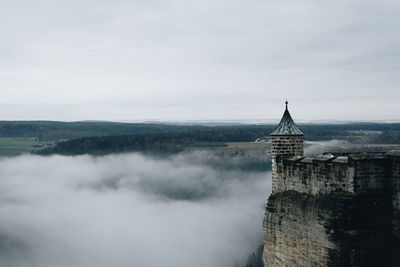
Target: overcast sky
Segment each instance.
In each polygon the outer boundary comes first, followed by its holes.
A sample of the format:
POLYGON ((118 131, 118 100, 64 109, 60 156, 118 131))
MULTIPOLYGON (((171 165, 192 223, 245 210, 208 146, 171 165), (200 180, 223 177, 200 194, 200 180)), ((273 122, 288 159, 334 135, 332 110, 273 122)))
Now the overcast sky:
POLYGON ((38 119, 61 120, 210 120, 233 119, 279 119, 283 111, 285 98, 289 99, 293 118, 306 120, 335 119, 358 120, 384 120, 399 119, 400 81, 400 1, 396 0, 291 0, 122 0, 8 1, 0 0, 0 120, 31 120, 38 119))

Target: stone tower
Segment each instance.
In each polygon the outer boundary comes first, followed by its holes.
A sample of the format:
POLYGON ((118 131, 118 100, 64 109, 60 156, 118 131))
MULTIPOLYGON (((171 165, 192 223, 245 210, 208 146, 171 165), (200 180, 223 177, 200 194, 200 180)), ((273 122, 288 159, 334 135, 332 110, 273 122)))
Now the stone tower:
POLYGON ((271 134, 272 142, 271 155, 272 153, 272 194, 280 191, 284 191, 283 174, 283 160, 292 156, 303 156, 303 146, 304 134, 297 126, 294 122, 288 110, 288 103, 286 100, 286 108, 282 118, 278 125, 271 134))

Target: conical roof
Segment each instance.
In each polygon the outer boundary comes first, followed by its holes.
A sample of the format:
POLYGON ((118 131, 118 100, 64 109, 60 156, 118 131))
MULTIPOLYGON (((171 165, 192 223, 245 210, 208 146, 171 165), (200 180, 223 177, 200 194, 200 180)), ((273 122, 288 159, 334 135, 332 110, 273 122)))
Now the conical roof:
POLYGON ((271 134, 271 136, 275 136, 294 135, 304 135, 303 133, 294 122, 288 110, 287 106, 288 102, 286 100, 286 108, 282 118, 280 122, 276 128, 275 128, 271 134))

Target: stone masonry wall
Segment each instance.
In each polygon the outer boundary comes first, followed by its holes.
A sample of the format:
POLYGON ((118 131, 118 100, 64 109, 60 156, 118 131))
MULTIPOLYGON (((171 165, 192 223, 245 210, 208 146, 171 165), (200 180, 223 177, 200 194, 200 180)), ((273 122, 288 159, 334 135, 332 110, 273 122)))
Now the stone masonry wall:
POLYGON ((352 160, 348 163, 355 168, 354 183, 354 192, 358 193, 372 191, 377 191, 386 190, 390 191, 391 187, 391 172, 390 167, 391 159, 384 154, 374 153, 369 154, 353 154, 348 157, 352 160))
POLYGON ((272 192, 274 193, 277 189, 281 187, 283 176, 283 164, 284 160, 292 156, 303 156, 303 144, 304 136, 272 136, 272 152, 271 150, 272 158, 272 192))
POLYGON ((390 158, 381 153, 375 153, 373 154, 352 154, 345 156, 322 155, 317 157, 311 158, 295 156, 284 160, 282 166, 282 173, 278 176, 280 180, 275 184, 275 192, 282 192, 288 190, 292 190, 315 195, 320 194, 326 194, 334 192, 342 192, 359 193, 380 190, 391 189, 391 183, 390 158))
POLYGON ((279 191, 294 190, 303 193, 307 193, 315 195, 318 194, 324 194, 332 192, 340 192, 342 191, 353 192, 354 172, 355 174, 354 167, 350 167, 348 164, 347 159, 336 159, 333 157, 327 160, 312 158, 300 158, 296 160, 296 158, 285 161, 283 173, 283 180, 280 184, 280 187, 276 190, 279 191))

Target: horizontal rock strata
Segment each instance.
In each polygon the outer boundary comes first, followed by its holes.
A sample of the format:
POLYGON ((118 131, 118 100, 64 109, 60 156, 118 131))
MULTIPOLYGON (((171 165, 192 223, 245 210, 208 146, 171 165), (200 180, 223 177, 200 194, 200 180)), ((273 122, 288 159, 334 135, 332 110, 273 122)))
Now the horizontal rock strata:
POLYGON ((360 194, 355 194, 343 192, 317 196, 293 191, 286 191, 271 195, 268 201, 264 222, 265 242, 263 261, 265 266, 302 266, 306 267, 321 266, 400 266, 400 243, 393 233, 392 219, 393 215, 392 196, 391 192, 375 192, 360 194))

